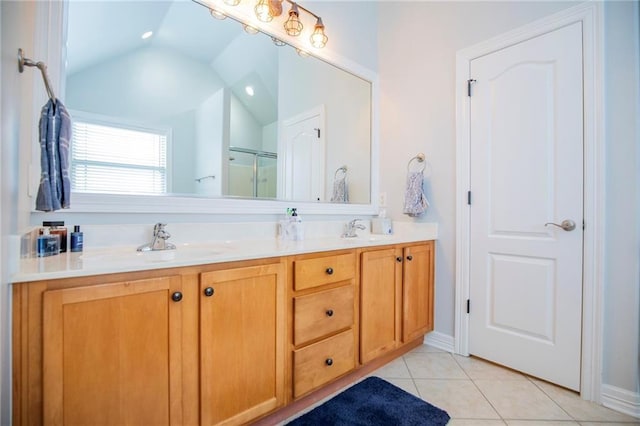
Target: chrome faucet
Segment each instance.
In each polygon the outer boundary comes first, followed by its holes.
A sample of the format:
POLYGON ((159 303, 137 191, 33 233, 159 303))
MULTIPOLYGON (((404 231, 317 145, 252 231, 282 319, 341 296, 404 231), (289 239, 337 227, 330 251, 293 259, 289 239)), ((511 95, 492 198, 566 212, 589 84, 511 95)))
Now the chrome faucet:
POLYGON ((356 232, 358 229, 363 230, 367 229, 364 225, 357 223, 361 219, 353 219, 345 226, 345 230, 343 234, 342 233, 342 238, 353 238, 358 237, 357 233, 356 232))
POLYGON ((153 233, 153 238, 152 242, 143 245, 137 248, 137 251, 147 251, 168 250, 176 249, 175 245, 167 242, 171 235, 163 228, 167 225, 164 223, 155 223, 153 233))

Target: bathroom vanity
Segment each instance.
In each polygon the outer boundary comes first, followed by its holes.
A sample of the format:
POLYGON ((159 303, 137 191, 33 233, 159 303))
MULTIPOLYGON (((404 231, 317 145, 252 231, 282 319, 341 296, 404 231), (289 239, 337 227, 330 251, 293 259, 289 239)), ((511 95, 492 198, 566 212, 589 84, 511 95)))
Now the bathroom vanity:
POLYGON ((434 240, 391 239, 340 241, 335 244, 306 244, 271 250, 272 256, 213 256, 208 260, 151 262, 137 270, 92 274, 90 267, 77 270, 61 268, 56 273, 24 274, 13 286, 13 421, 15 425, 110 424, 245 424, 282 411, 305 399, 310 400, 339 379, 345 384, 372 368, 422 343, 424 334, 433 329, 434 240))

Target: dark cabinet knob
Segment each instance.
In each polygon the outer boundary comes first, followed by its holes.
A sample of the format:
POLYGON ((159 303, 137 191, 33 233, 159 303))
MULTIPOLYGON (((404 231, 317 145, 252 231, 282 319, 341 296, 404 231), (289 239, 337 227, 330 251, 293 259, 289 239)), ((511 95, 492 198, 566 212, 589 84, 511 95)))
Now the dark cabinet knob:
POLYGON ((331 309, 330 309, 326 311, 326 315, 329 317, 332 317, 334 313, 335 312, 331 309))
POLYGON ((333 268, 329 267, 326 269, 326 273, 329 275, 332 275, 334 271, 333 268))
POLYGON ((180 292, 174 292, 171 297, 174 302, 179 302, 182 300, 183 296, 184 295, 180 292))
POLYGON ((410 261, 414 258, 413 257, 412 255, 408 255, 407 258, 408 261, 410 261))
POLYGON ((397 258, 396 256, 396 261, 400 263, 403 260, 402 257, 398 256, 397 258))
POLYGON ((213 296, 214 292, 214 289, 212 287, 208 287, 204 289, 204 294, 206 297, 210 297, 213 296))
POLYGON ((333 365, 333 361, 332 358, 328 358, 325 360, 325 364, 328 366, 332 366, 333 365))

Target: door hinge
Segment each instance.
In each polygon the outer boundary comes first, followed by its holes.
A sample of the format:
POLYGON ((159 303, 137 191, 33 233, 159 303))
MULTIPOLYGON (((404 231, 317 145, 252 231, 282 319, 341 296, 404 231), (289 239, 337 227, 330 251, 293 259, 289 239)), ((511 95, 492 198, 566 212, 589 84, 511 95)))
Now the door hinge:
POLYGON ((314 128, 314 129, 317 133, 317 137, 318 139, 322 136, 320 136, 321 132, 320 134, 321 131, 320 128, 314 128))
POLYGON ((471 85, 477 81, 474 79, 470 79, 468 80, 467 81, 468 97, 471 97, 471 85))
POLYGON ((466 311, 468 315, 470 312, 470 299, 467 299, 467 306, 466 311))
POLYGON ((582 230, 584 231, 586 227, 585 221, 583 219, 582 224, 582 230))
POLYGON ((471 205, 471 191, 468 191, 467 197, 467 201, 468 205, 471 205))

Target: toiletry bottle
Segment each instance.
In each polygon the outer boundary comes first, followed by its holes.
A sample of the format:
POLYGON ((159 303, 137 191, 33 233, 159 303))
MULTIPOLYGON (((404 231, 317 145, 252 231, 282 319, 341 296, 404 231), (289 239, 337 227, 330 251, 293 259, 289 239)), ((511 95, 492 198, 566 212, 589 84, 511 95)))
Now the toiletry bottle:
POLYGON ((80 231, 80 226, 75 224, 74 228, 74 232, 71 233, 70 251, 73 252, 82 252, 83 250, 83 232, 80 231))
POLYGON ((39 235, 36 242, 36 253, 37 257, 46 257, 59 254, 59 235, 51 235, 49 232, 49 228, 44 228, 42 231, 42 235, 39 235))
POLYGON ((302 218, 297 214, 297 208, 292 208, 291 218, 292 240, 304 240, 304 231, 302 222, 302 218))
POLYGON ((54 235, 59 235, 60 240, 59 243, 60 244, 59 248, 60 253, 63 253, 67 251, 67 229, 64 225, 64 221, 43 221, 43 227, 49 227, 49 234, 54 235))

